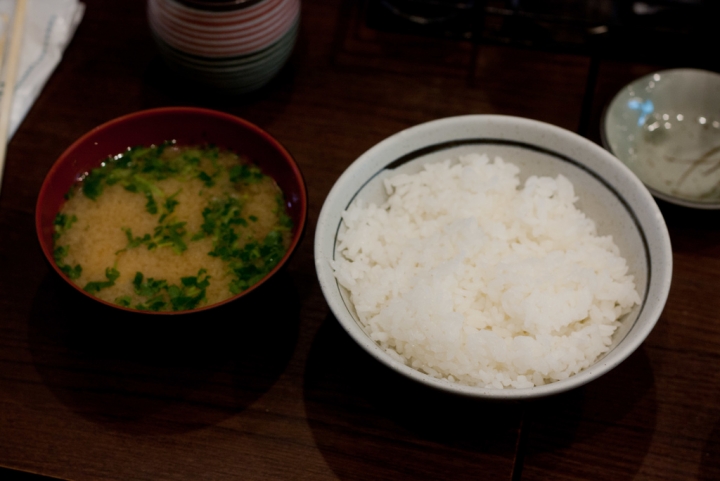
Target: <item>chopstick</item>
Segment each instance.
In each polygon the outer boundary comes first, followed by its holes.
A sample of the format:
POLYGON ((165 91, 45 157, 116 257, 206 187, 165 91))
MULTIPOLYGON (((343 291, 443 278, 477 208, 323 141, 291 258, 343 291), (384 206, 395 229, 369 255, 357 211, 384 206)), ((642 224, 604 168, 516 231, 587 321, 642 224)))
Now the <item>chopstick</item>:
MULTIPOLYGON (((26 0, 17 0, 13 15, 13 20, 7 62, 5 68, 5 82, 3 90, 2 98, 0 98, 0 190, 2 187, 2 179, 7 149, 9 124, 12 107, 12 103, 18 68, 25 22, 26 0)), ((5 49, 5 36, 4 34, 0 54, 0 65, 2 65, 5 49)))
POLYGON ((7 26, 8 18, 7 14, 3 13, 0 16, 0 24, 2 24, 3 32, 0 38, 0 66, 1 66, 4 58, 5 46, 7 35, 7 26))

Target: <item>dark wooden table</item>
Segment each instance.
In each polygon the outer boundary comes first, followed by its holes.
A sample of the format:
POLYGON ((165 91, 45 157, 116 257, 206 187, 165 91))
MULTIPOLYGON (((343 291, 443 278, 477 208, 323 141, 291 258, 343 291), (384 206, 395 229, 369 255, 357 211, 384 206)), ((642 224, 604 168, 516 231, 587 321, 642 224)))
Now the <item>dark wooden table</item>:
POLYGON ((564 479, 720 479, 720 215, 715 212, 693 211, 661 203, 673 243, 674 275, 669 301, 656 327, 642 347, 608 375, 572 392, 526 403, 489 403, 433 392, 397 377, 360 350, 339 326, 326 305, 316 279, 313 258, 315 224, 324 199, 336 179, 353 160, 377 142, 406 127, 441 117, 474 113, 500 113, 534 118, 582 133, 597 142, 601 110, 624 83, 657 69, 683 65, 683 59, 652 63, 636 59, 605 57, 379 32, 364 24, 362 3, 348 0, 305 0, 301 32, 291 61, 276 79, 259 93, 236 99, 209 97, 178 82, 164 67, 150 35, 143 1, 86 0, 86 14, 60 64, 9 145, 0 209, 0 474, 32 479, 46 476, 70 480, 187 479, 449 479, 529 480, 564 479), (71 293, 48 267, 36 240, 33 215, 36 197, 47 170, 64 149, 89 129, 112 118, 141 109, 174 105, 195 105, 219 109, 246 118, 270 132, 288 148, 301 166, 309 191, 309 220, 304 241, 287 267, 252 303, 228 308, 198 323, 180 319, 141 323, 106 319, 71 293))

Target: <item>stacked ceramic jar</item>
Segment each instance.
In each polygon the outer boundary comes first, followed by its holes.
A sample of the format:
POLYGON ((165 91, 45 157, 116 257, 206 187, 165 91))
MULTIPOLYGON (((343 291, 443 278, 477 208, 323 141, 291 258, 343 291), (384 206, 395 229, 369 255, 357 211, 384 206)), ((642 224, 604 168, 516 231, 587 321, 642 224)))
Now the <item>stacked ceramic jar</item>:
POLYGON ((162 55, 169 66, 189 79, 224 93, 242 94, 255 90, 266 84, 279 72, 290 56, 294 47, 300 23, 300 0, 148 0, 148 18, 151 30, 162 55))

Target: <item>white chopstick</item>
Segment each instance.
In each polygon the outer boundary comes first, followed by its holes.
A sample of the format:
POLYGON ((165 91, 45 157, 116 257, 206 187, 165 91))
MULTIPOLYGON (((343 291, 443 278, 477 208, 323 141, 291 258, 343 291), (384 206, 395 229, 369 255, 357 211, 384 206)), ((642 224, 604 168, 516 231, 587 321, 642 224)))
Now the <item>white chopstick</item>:
MULTIPOLYGON (((16 82, 25 22, 26 0, 17 0, 14 11, 10 41, 8 48, 8 55, 5 70, 5 82, 3 90, 2 98, 0 98, 0 189, 2 186, 2 179, 7 149, 9 124, 13 97, 16 82)), ((3 47, 1 55, 3 55, 5 50, 3 47)), ((0 65, 2 65, 2 57, 0 57, 0 65)), ((3 46, 5 42, 3 37, 3 46)))

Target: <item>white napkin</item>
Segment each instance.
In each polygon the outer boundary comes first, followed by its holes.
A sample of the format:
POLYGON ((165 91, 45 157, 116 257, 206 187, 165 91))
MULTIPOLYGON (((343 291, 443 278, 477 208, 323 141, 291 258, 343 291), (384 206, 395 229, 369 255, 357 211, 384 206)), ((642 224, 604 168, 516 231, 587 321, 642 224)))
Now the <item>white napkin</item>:
MULTIPOLYGON (((62 57, 63 52, 71 39, 84 13, 85 5, 77 0, 27 0, 23 37, 10 119, 8 137, 10 139, 24 118, 62 57)), ((12 28, 12 16, 15 0, 0 0, 0 34, 5 36, 5 59, 7 60, 12 28)))

